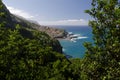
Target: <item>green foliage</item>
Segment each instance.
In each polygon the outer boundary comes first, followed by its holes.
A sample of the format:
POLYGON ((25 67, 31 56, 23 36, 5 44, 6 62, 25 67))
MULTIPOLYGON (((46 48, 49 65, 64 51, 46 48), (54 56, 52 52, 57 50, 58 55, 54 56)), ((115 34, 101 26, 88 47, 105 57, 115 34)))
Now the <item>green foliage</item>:
POLYGON ((53 80, 119 80, 120 78, 120 25, 120 5, 117 0, 92 0, 92 9, 90 10, 86 10, 86 13, 90 14, 94 19, 88 24, 92 27, 94 36, 93 35, 94 43, 94 44, 86 42, 84 45, 87 49, 85 57, 82 59, 72 59, 68 60, 62 53, 62 48, 59 43, 58 40, 53 39, 46 34, 45 32, 41 32, 36 30, 29 27, 23 27, 23 25, 17 24, 13 22, 12 21, 9 12, 4 9, 6 9, 4 5, 1 0, 0 1, 0 80, 53 80), (12 24, 14 26, 9 26, 12 24))
POLYGON ((35 31, 33 29, 32 34, 35 36, 31 39, 26 37, 23 37, 21 34, 21 28, 18 24, 16 27, 17 28, 13 30, 13 29, 6 28, 3 24, 2 26, 0 26, 0 61, 0 79, 5 80, 14 80, 18 79, 23 80, 21 79, 32 80, 46 80, 44 79, 48 80, 50 77, 51 76, 55 77, 56 74, 58 74, 62 76, 64 76, 64 73, 63 75, 64 69, 67 68, 63 66, 68 64, 70 63, 66 59, 63 54, 58 53, 53 50, 51 45, 48 44, 49 40, 51 42, 53 42, 46 34, 41 32, 35 31), (59 72, 56 71, 56 73, 51 74, 54 70, 55 68, 59 67, 58 69, 60 69, 59 65, 60 66, 64 68, 61 68, 61 71, 63 71, 63 72, 59 72), (51 67, 57 63, 57 61, 61 61, 60 62, 57 67, 51 67), (36 33, 38 34, 33 34, 36 33))
POLYGON ((77 80, 69 69, 70 68, 70 61, 67 59, 66 58, 64 54, 60 54, 62 53, 62 48, 58 40, 53 39, 46 34, 45 32, 41 32, 36 30, 29 27, 23 27, 23 25, 19 24, 15 24, 17 23, 13 22, 9 12, 6 8, 4 4, 0 0, 0 80, 41 80, 75 80, 75 79, 77 80), (14 26, 15 25, 17 26, 14 26), (73 76, 70 76, 71 75, 73 76))
POLYGON ((92 8, 91 10, 87 10, 85 11, 95 19, 91 21, 90 21, 89 25, 92 27, 94 36, 93 37, 94 41, 94 45, 93 45, 90 43, 86 43, 84 44, 87 49, 86 56, 83 60, 83 61, 81 65, 82 70, 81 74, 82 73, 81 77, 84 79, 90 79, 95 80, 99 79, 108 80, 116 80, 120 79, 120 45, 120 22, 120 6, 118 2, 118 0, 93 0, 91 4, 92 4, 92 8))
POLYGON ((55 40, 51 39, 47 34, 33 30, 30 31, 33 37, 31 38, 23 36, 25 34, 21 34, 21 30, 23 30, 23 29, 20 25, 16 25, 16 29, 13 29, 7 28, 3 25, 1 26, 0 27, 0 66, 0 79, 5 80, 17 80, 15 79, 22 80, 24 79, 29 80, 68 80, 79 80, 80 67, 79 63, 80 61, 76 59, 77 60, 70 60, 72 61, 72 65, 69 59, 68 61, 64 55, 53 50, 53 47, 52 47, 55 40), (78 66, 74 64, 76 64, 77 62, 78 66), (76 66, 75 68, 73 67, 76 66))

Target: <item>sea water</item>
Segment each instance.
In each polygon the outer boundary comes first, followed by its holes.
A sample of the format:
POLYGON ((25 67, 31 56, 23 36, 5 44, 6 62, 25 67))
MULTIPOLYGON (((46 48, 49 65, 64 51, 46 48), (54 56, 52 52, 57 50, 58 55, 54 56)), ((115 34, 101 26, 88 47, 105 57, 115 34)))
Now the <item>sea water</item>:
POLYGON ((61 45, 62 45, 63 49, 63 52, 67 55, 72 56, 74 58, 83 58, 85 53, 86 49, 83 45, 84 42, 93 42, 92 35, 92 28, 88 26, 55 26, 62 29, 64 29, 68 32, 78 36, 76 39, 72 40, 66 40, 62 39, 64 40, 59 40, 61 45))

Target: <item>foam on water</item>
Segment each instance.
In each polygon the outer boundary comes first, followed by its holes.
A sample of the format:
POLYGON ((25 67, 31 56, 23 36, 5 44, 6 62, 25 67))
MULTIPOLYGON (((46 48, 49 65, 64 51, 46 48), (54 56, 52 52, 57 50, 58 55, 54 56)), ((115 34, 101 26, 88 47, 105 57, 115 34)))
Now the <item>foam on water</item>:
POLYGON ((71 40, 60 40, 60 42, 63 48, 63 52, 67 55, 69 55, 73 57, 74 58, 83 58, 86 50, 84 46, 83 45, 84 42, 91 42, 92 40, 92 30, 90 27, 86 27, 82 26, 84 27, 79 26, 81 27, 75 26, 68 26, 70 27, 66 26, 68 27, 64 26, 60 26, 60 28, 64 29, 68 32, 70 32, 68 33, 75 37, 69 39, 73 39, 71 40))
POLYGON ((73 42, 78 42, 76 40, 88 38, 89 37, 83 36, 80 34, 75 34, 72 32, 68 32, 73 35, 70 36, 73 37, 69 40, 73 42))
POLYGON ((83 37, 79 37, 76 39, 84 39, 89 37, 84 36, 83 37))

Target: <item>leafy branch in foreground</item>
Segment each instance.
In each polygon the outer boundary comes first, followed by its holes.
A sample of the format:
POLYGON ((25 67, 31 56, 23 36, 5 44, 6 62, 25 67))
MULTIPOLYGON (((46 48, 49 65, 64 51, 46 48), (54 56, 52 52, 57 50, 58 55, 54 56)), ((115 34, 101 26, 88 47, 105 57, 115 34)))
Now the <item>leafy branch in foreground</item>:
POLYGON ((87 49, 86 56, 83 61, 83 65, 84 63, 82 74, 85 75, 81 77, 85 78, 83 77, 86 76, 88 77, 85 77, 93 80, 100 79, 104 79, 104 80, 108 79, 112 79, 117 80, 115 79, 120 79, 120 7, 119 0, 92 0, 91 6, 92 4, 92 9, 88 10, 85 11, 94 18, 93 20, 89 22, 89 25, 92 27, 93 31, 93 36, 94 42, 93 46, 91 43, 86 43, 84 44, 87 49))

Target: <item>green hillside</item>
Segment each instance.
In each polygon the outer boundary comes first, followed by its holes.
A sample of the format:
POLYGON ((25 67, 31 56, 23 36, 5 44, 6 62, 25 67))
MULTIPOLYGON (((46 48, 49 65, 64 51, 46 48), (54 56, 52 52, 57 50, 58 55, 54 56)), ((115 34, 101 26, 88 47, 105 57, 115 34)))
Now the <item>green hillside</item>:
POLYGON ((0 0, 0 79, 5 80, 24 80, 22 79, 29 80, 47 80, 58 76, 59 74, 59 77, 65 75, 64 72, 64 71, 67 67, 69 63, 69 62, 66 58, 62 53, 62 48, 60 44, 57 40, 52 38, 44 32, 34 29, 30 26, 27 24, 31 22, 25 23, 27 22, 23 21, 26 26, 25 26, 18 22, 18 23, 14 21, 15 19, 11 17, 11 15, 5 6, 0 0), (26 27, 27 26, 29 27, 26 27))
POLYGON ((43 26, 41 26, 35 23, 29 22, 29 21, 11 14, 9 11, 2 2, 2 0, 0 0, 0 80, 120 80, 120 5, 119 0, 92 0, 92 9, 84 11, 93 17, 94 19, 89 22, 89 24, 92 28, 93 34, 94 44, 88 42, 84 43, 85 48, 86 46, 86 50, 85 57, 82 59, 67 59, 63 53, 62 55, 62 48, 58 40, 55 39, 56 36, 61 38, 61 34, 61 32, 64 37, 67 33, 63 30, 55 29, 43 26), (48 35, 48 32, 52 30, 58 32, 60 35, 48 35))

